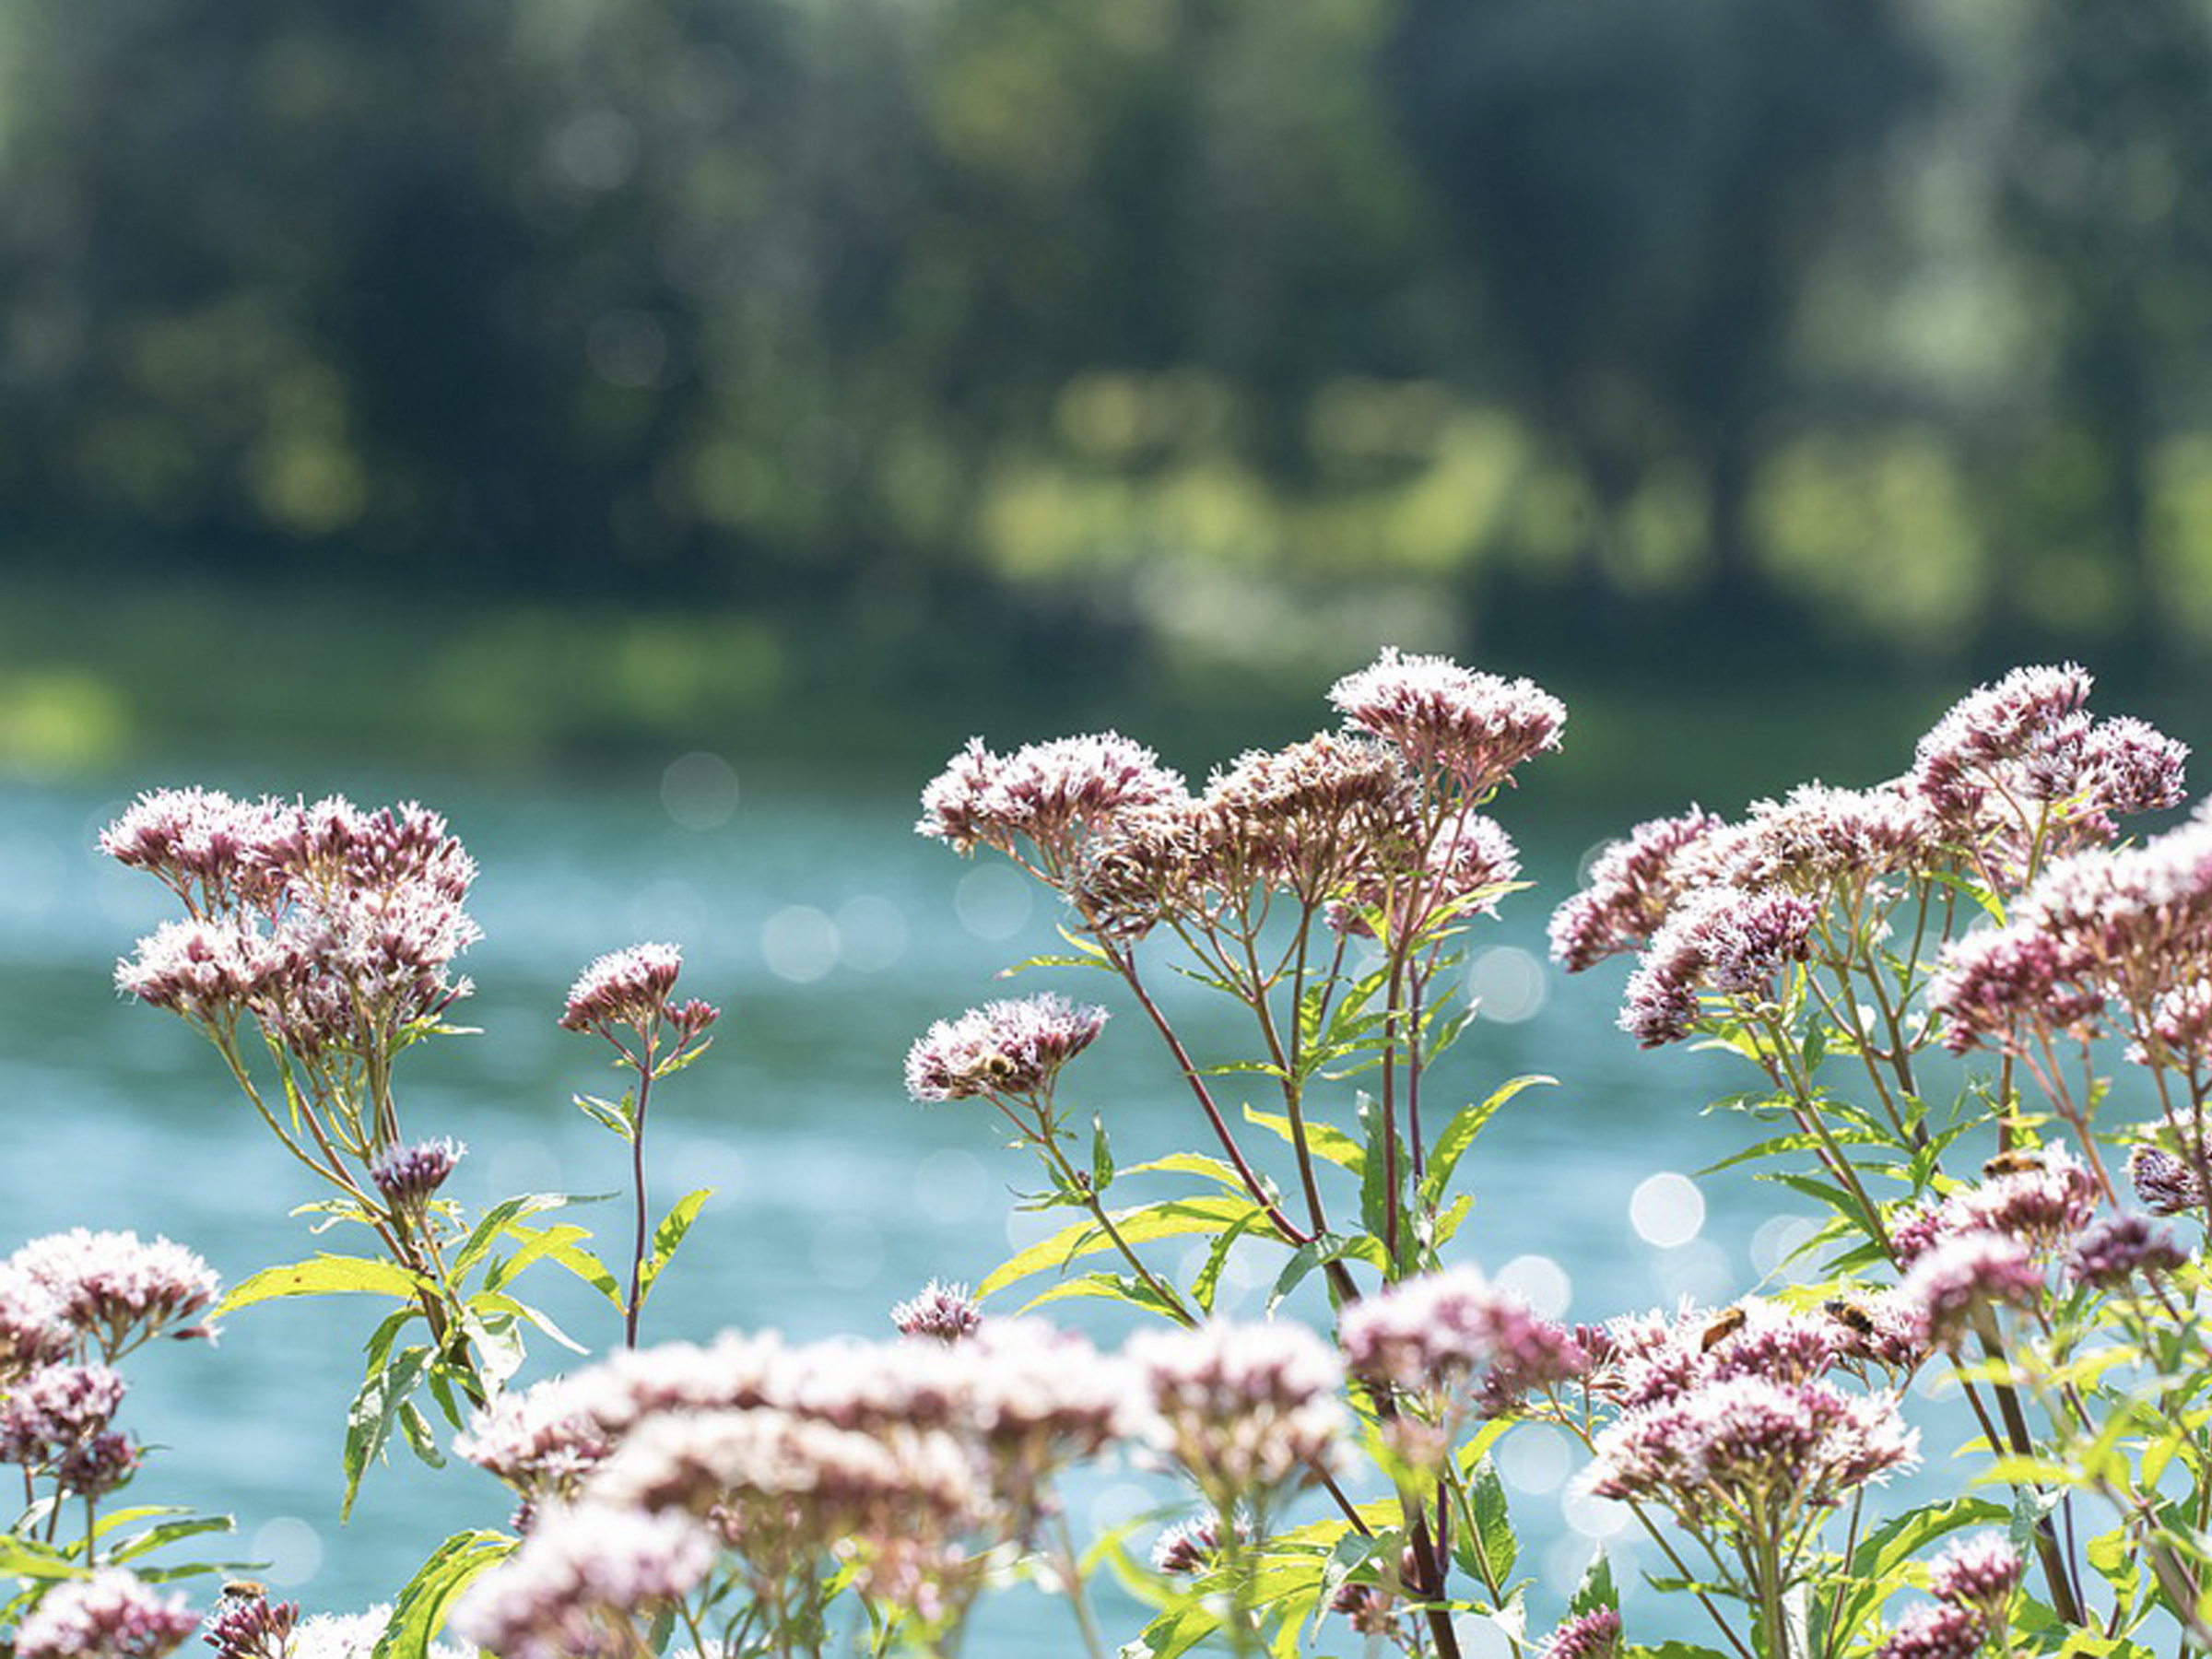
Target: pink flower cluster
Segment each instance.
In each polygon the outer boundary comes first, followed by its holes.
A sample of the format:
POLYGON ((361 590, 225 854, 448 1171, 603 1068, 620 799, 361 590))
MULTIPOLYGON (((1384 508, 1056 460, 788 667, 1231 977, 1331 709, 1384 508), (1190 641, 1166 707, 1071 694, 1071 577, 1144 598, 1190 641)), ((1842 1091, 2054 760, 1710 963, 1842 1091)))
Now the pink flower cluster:
POLYGON ((937 1020, 910 1050, 905 1068, 908 1091, 917 1100, 933 1101, 970 1098, 1033 1099, 1049 1093, 1060 1068, 1097 1039, 1108 1016, 1103 1008, 1074 1006, 1056 994, 1046 994, 1026 999, 994 1002, 952 1020, 937 1020))
MULTIPOLYGON (((161 1333, 195 1318, 214 1303, 220 1290, 219 1280, 206 1262, 190 1250, 162 1237, 147 1243, 131 1231, 94 1231, 80 1227, 31 1241, 17 1250, 7 1263, 9 1283, 33 1285, 51 1298, 54 1317, 110 1360, 161 1333)), ((0 1290, 0 1303, 16 1300, 0 1290)), ((10 1322, 0 1315, 0 1328, 10 1322)))
POLYGON ((123 864, 152 873, 183 900, 188 919, 161 925, 116 971, 118 988, 225 1039, 242 1015, 303 1059, 394 1045, 404 1032, 436 1017, 468 990, 449 970, 479 932, 462 908, 477 870, 441 817, 411 803, 371 813, 335 796, 310 806, 267 798, 249 805, 210 790, 149 792, 101 833, 100 848, 123 864))
POLYGON ((954 1344, 975 1335, 983 1320, 965 1284, 949 1284, 932 1279, 916 1297, 892 1306, 890 1317, 900 1335, 928 1338, 954 1344))
POLYGON ((651 1047, 651 1035, 665 1022, 676 1032, 678 1048, 696 1041, 719 1016, 719 1010, 696 998, 677 1005, 671 1000, 683 959, 674 944, 645 943, 599 957, 584 970, 571 988, 559 1023, 565 1030, 600 1033, 614 1041, 618 1028, 637 1030, 641 1046, 651 1047))
POLYGON ((1811 954, 1810 935, 1819 915, 1810 900, 1781 888, 1748 890, 1730 886, 1699 888, 1676 907, 1654 936, 1629 982, 1618 1023, 1646 1048, 1687 1038, 1699 1018, 1703 992, 1760 1004, 1773 1003, 1781 994, 1780 977, 1811 954))
POLYGON ((1168 805, 1187 798, 1182 778, 1159 764, 1155 752, 1112 732, 1025 746, 1007 758, 993 754, 977 737, 924 789, 917 833, 946 841, 964 854, 983 844, 1024 860, 1033 856, 1039 873, 1055 881, 1072 870, 1087 841, 1105 833, 1131 809, 1168 805))
POLYGON ((1979 1045, 2018 1053, 2031 1044, 2035 1031, 2093 1030, 2116 1008, 2135 1041, 2131 1056, 2147 1063, 2201 1065, 2207 1056, 2200 989, 2212 973, 2212 803, 2181 826, 2136 848, 2086 850, 2052 862, 2012 909, 2007 924, 1958 940, 1946 951, 1929 991, 1930 1005, 1947 1022, 1946 1041, 1956 1053, 1979 1045))
POLYGON ((713 1551, 735 1557, 762 1594, 836 1555, 874 1595, 933 1618, 944 1595, 971 1582, 982 1549, 1000 1538, 1027 1536, 1054 1471, 1135 1434, 1144 1419, 1132 1372, 1119 1360, 1031 1321, 989 1321, 959 1344, 832 1342, 794 1348, 771 1335, 727 1335, 708 1347, 682 1344, 622 1353, 580 1372, 501 1397, 455 1445, 459 1453, 505 1479, 524 1500, 526 1535, 559 1534, 543 1554, 496 1571, 474 1632, 556 1644, 642 1607, 647 1594, 577 1578, 568 1563, 610 1513, 681 1519, 713 1551))
POLYGON ((2085 708, 2093 680, 2083 669, 2072 665, 2018 668, 1995 683, 1979 688, 1953 707, 1918 744, 1910 785, 1936 815, 1945 838, 1959 845, 1989 845, 1999 863, 2018 870, 2037 839, 2063 847, 2110 841, 2115 818, 2179 804, 2187 749, 2135 719, 2093 721, 2085 708))
POLYGON ((1584 1484, 1598 1496, 1662 1504, 1692 1528, 1730 1527, 1754 1512, 1782 1524, 1792 1537, 1801 1537, 1823 1513, 1860 1488, 1917 1462, 1917 1434, 1905 1425, 1895 1388, 1849 1393, 1830 1374, 1873 1358, 1888 1369, 1911 1369, 1910 1334, 1888 1329, 1895 1318, 1862 1312, 1853 1321, 1801 1312, 1756 1298, 1713 1315, 1687 1309, 1673 1318, 1653 1315, 1616 1320, 1583 1341, 1596 1359, 1585 1382, 1593 1397, 1613 1402, 1619 1415, 1599 1436, 1584 1484))
POLYGON ((1154 1411, 1147 1438, 1193 1478, 1218 1508, 1299 1485, 1334 1464, 1345 1431, 1342 1366, 1335 1349, 1300 1324, 1213 1322, 1194 1329, 1146 1330, 1130 1338, 1124 1351, 1154 1411))
POLYGON ((1506 781, 1516 767, 1535 754, 1558 747, 1568 712, 1562 703, 1524 678, 1512 680, 1470 670, 1440 656, 1406 655, 1387 647, 1376 663, 1336 682, 1329 700, 1351 724, 1394 744, 1418 771, 1448 774, 1470 798, 1480 799, 1506 781))
POLYGON ((1996 1534, 1981 1534, 1952 1542, 1930 1566, 1930 1585, 1938 1600, 1912 1608, 1877 1653, 1877 1659, 1971 1659, 1990 1634, 2002 1628, 2012 1596, 2023 1575, 2023 1561, 2011 1545, 1996 1534))
POLYGON ((1407 1280, 1365 1298, 1347 1308, 1339 1325, 1339 1340, 1351 1373, 1368 1382, 1387 1383, 1414 1395, 1458 1396, 1486 1415, 1502 1415, 1528 1393, 1582 1377, 1590 1368, 1590 1359, 1570 1331, 1532 1312, 1520 1299, 1489 1282, 1473 1267, 1460 1267, 1407 1280))
POLYGON ((174 1650, 197 1630, 199 1618, 181 1595, 164 1597, 135 1575, 121 1568, 107 1568, 87 1578, 56 1583, 23 1619, 15 1640, 15 1659, 155 1659, 174 1650))
POLYGON ((1538 1651, 1537 1659, 1612 1659, 1620 1651, 1623 1630, 1619 1613, 1609 1608, 1595 1608, 1570 1618, 1555 1630, 1538 1651))

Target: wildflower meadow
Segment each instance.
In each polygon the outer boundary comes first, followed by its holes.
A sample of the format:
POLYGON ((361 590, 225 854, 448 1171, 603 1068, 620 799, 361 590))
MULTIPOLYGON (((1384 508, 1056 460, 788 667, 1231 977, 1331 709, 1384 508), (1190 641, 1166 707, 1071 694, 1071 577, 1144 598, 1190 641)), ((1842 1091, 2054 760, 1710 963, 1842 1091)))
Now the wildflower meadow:
POLYGON ((271 1214, 269 1266, 226 1288, 187 1243, 81 1229, 24 1242, 0 1267, 0 1457, 21 1472, 0 1642, 17 1659, 141 1659, 208 1646, 222 1659, 620 1659, 957 1653, 981 1602, 1023 1583, 1061 1604, 1040 1659, 1512 1654, 1512 1659, 1920 1659, 2212 1653, 2212 1314, 2202 1256, 2212 1169, 2212 802, 2187 815, 2183 747, 2136 719, 2090 712, 2090 677, 2074 665, 2022 668, 1962 698, 1877 787, 1805 785, 1729 819, 1697 807, 1629 830, 1572 894, 1530 895, 1501 817, 1566 735, 1567 709, 1536 686, 1391 650, 1331 689, 1332 730, 1226 763, 1199 789, 1118 734, 959 752, 922 793, 919 830, 954 855, 1006 861, 1057 898, 1061 945, 1007 988, 916 1033, 903 1091, 1034 1156, 1029 1206, 1062 1223, 971 1287, 921 1284, 875 1334, 799 1345, 766 1329, 656 1342, 651 1301, 708 1194, 649 1192, 650 1109, 666 1088, 711 1090, 712 1045, 744 1023, 679 992, 679 949, 643 942, 583 966, 557 1020, 617 1070, 618 1091, 578 1097, 624 1181, 620 1224, 594 1233, 567 1194, 524 1193, 470 1213, 447 1186, 468 1148, 407 1111, 408 1052, 461 1032, 474 862, 435 811, 159 789, 103 832, 102 852, 169 889, 177 912, 119 964, 118 987, 205 1038, 217 1080, 300 1168, 300 1222, 271 1214), (1497 1114, 1572 1099, 1575 1056, 1462 1100, 1434 1086, 1437 1057, 1478 1038, 1461 966, 1501 906, 1547 902, 1560 966, 1623 975, 1622 1041, 1726 1054, 1741 1087, 1711 1106, 1741 1117, 1735 1178, 1775 1182, 1820 1214, 1787 1277, 1727 1305, 1632 1308, 1570 1326, 1486 1276, 1465 1178, 1497 1114), (420 1568, 379 1607, 304 1610, 253 1581, 220 1517, 132 1502, 131 1354, 326 1295, 362 1309, 359 1392, 330 1433, 341 1513, 366 1480, 433 1481, 457 1458, 511 1488, 508 1511, 422 1547, 420 1568), (1656 1569, 1627 1610, 1602 1547, 1565 1594, 1531 1574, 1496 1454, 1529 1425, 1577 1447, 1576 1496, 1619 1506, 1656 1569), (1082 1101, 1083 1056, 1111 1018, 1157 1042, 1159 1087, 1188 1103, 1182 1147, 1124 1166, 1111 1112, 1082 1101), (1102 1536, 1076 1531, 1066 1485, 1103 1465, 1142 1469, 1171 1500, 1102 1536), (1227 1051, 1178 1020, 1192 983, 1232 1013, 1243 1041, 1227 1051), (1232 1259, 1272 1286, 1265 1318, 1216 1316, 1232 1259), (541 1305, 559 1280, 584 1286, 598 1328, 566 1330, 541 1305), (1640 1638, 1637 1609, 1665 1603, 1699 1633, 1640 1638), (1080 1333, 1053 1319, 1073 1298, 1098 1303, 1080 1333))

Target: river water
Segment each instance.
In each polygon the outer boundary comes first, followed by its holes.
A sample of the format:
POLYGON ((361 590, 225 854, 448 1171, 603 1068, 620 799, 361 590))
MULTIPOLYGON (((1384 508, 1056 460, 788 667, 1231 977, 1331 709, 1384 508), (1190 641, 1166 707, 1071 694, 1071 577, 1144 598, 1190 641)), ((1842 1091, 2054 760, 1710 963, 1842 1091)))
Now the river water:
MULTIPOLYGON (((682 989, 724 1007, 713 1053, 655 1092, 649 1172, 656 1210, 692 1186, 716 1191, 646 1313, 648 1342, 772 1326, 795 1338, 888 1334, 886 1308, 933 1277, 974 1280, 1040 1229, 1010 1198, 1035 1172, 969 1103, 918 1106, 902 1090, 902 1055, 927 1023, 997 995, 1050 988, 1106 1002, 1120 1017, 1063 1080, 1069 1102, 1105 1114, 1124 1166, 1200 1142, 1202 1128, 1148 1034, 1105 986, 1039 971, 1009 987, 995 971, 1053 944, 1051 903, 997 864, 964 861, 912 833, 919 778, 889 787, 734 770, 715 757, 688 757, 658 772, 585 784, 509 786, 471 779, 198 775, 0 786, 0 1094, 18 1128, 0 1174, 6 1246, 71 1224, 164 1233, 200 1251, 229 1282, 325 1245, 288 1212, 321 1194, 265 1132, 182 1022, 114 995, 112 962, 170 912, 155 883, 101 861, 93 838, 140 786, 196 782, 240 791, 346 792, 367 806, 412 794, 444 812, 483 867, 471 907, 486 935, 464 961, 478 990, 458 1015, 482 1033, 428 1044, 405 1062, 402 1105, 410 1135, 453 1134, 470 1148, 449 1191, 473 1208, 517 1191, 618 1192, 626 1183, 626 1149, 566 1103, 574 1092, 619 1088, 597 1045, 555 1028, 567 984, 593 956, 644 938, 677 941, 687 955, 682 989)), ((1504 803, 1536 886, 1479 935, 1469 976, 1484 1012, 1426 1086, 1437 1113, 1523 1072, 1550 1072, 1561 1086, 1524 1092, 1487 1132, 1466 1167, 1477 1205, 1456 1252, 1574 1319, 1737 1293, 1769 1272, 1805 1228, 1740 1170, 1700 1179, 1696 1171, 1733 1148, 1739 1124, 1698 1112, 1702 1100, 1747 1082, 1685 1053, 1642 1055, 1611 1025, 1619 971, 1565 978, 1543 959, 1543 924, 1603 823, 1545 819, 1531 791, 1504 803)), ((341 1426, 380 1303, 347 1299, 266 1304, 231 1319, 218 1347, 171 1344, 130 1361, 125 1422, 155 1447, 132 1496, 235 1515, 234 1553, 310 1610, 349 1610, 389 1596, 447 1532, 505 1523, 504 1489, 465 1465, 372 1469, 349 1524, 338 1523, 341 1426)), ((1598 1536, 1616 1549, 1623 1580, 1646 1561, 1601 1506, 1571 1498, 1567 1444, 1540 1430, 1510 1441, 1502 1469, 1532 1533, 1533 1630, 1548 1629, 1598 1536)), ((1065 1613, 1024 1592, 991 1606, 967 1649, 980 1659, 1077 1652, 1065 1613)), ((1168 1495, 1138 1470, 1092 1473, 1069 1498, 1079 1535, 1159 1504, 1168 1495)), ((573 1335, 600 1352, 619 1335, 611 1309, 560 1291, 551 1274, 540 1285, 573 1335)), ((1261 1253, 1224 1285, 1222 1309, 1256 1316, 1276 1266, 1261 1253)), ((1110 1341, 1128 1327, 1112 1310, 1054 1309, 1110 1341)), ((1201 1050, 1221 1058, 1230 1036, 1185 996, 1201 1050)), ((619 1255, 622 1210, 606 1203, 581 1214, 619 1255)), ((1695 1626, 1653 1608, 1639 1639, 1695 1626)), ((1112 1604, 1116 1640, 1134 1634, 1135 1611, 1112 1604)), ((564 1359, 541 1341, 527 1377, 564 1359)))

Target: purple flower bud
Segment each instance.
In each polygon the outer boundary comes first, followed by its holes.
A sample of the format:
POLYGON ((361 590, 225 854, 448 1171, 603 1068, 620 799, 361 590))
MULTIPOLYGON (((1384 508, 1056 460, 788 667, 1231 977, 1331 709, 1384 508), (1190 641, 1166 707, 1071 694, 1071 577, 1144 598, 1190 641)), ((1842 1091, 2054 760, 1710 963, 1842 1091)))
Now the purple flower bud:
POLYGON ((1974 1610, 1993 1619, 2002 1615, 2024 1571, 2021 1557, 2001 1534, 1984 1533, 1952 1542, 1930 1566, 1931 1588, 1941 1600, 1974 1610))
POLYGON ((465 1152, 465 1145, 447 1136, 434 1140, 387 1148, 370 1167, 371 1180, 395 1211, 419 1214, 444 1182, 465 1152))
POLYGON ((2069 1265, 2072 1277, 2080 1284, 2108 1290, 2122 1287, 2136 1275, 2170 1272, 2185 1265, 2186 1256, 2162 1230, 2155 1230, 2144 1217, 2116 1214, 2094 1225, 2077 1239, 2069 1265))

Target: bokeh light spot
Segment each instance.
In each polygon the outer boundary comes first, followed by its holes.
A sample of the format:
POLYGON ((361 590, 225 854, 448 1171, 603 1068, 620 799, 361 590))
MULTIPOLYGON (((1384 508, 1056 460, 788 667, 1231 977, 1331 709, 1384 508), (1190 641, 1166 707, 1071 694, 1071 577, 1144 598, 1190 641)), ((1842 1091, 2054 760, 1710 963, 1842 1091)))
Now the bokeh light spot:
POLYGON ((1484 952, 1475 959, 1467 979, 1467 992, 1477 1004, 1481 1018, 1512 1025, 1530 1018, 1542 1008, 1548 994, 1547 973, 1542 962, 1528 950, 1502 945, 1484 952))
POLYGON ((1688 1177, 1670 1171, 1653 1174, 1637 1186, 1630 1200, 1630 1219, 1637 1234, 1648 1243, 1666 1250, 1680 1247, 1697 1238, 1702 1230, 1706 1212, 1702 1194, 1688 1177))
POLYGON ((834 921, 823 911, 809 905, 790 905, 777 912, 762 924, 759 942, 762 957, 771 973, 791 983, 809 983, 822 979, 832 971, 840 959, 840 933, 834 921))
POLYGON ((974 937, 990 942, 1003 941, 1018 933, 1029 923, 1034 901, 1029 879, 1002 865, 991 865, 977 867, 961 877, 955 890, 954 908, 961 926, 974 937))
POLYGON ((737 771, 722 756, 702 750, 679 757, 665 768, 661 785, 661 800, 670 818, 681 828, 697 831, 712 830, 727 823, 735 816, 741 796, 737 771))

